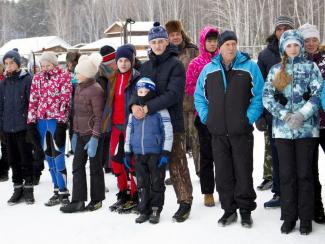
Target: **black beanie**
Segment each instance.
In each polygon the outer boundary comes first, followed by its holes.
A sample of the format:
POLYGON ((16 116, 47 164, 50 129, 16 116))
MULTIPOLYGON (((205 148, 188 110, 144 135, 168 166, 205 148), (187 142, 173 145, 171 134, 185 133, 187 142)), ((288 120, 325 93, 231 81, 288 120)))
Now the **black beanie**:
POLYGON ((12 59, 18 66, 19 68, 21 65, 21 57, 19 53, 18 54, 18 50, 19 49, 15 48, 14 49, 9 51, 4 55, 3 59, 3 63, 5 63, 5 60, 8 58, 12 59))
POLYGON ((115 58, 116 62, 121 58, 127 58, 131 63, 131 64, 133 63, 134 55, 129 46, 123 45, 124 46, 120 46, 117 50, 116 52, 116 56, 115 58))
POLYGON ((237 42, 237 38, 236 34, 233 31, 227 30, 223 32, 219 35, 218 40, 218 47, 220 48, 226 41, 233 40, 237 42))

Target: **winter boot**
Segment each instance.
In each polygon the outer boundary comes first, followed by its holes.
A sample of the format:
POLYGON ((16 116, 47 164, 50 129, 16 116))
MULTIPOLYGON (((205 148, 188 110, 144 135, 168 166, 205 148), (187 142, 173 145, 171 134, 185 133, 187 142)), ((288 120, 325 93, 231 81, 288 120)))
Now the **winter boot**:
POLYGON ((149 222, 153 224, 155 224, 159 223, 160 218, 160 214, 159 209, 158 207, 152 207, 152 212, 149 218, 149 222))
POLYGON ((236 222, 237 220, 237 213, 236 211, 232 212, 228 212, 226 210, 222 217, 218 220, 218 224, 223 227, 224 227, 231 224, 232 223, 236 222))
POLYGON ((86 210, 90 211, 94 211, 100 209, 102 206, 102 202, 100 201, 90 201, 90 203, 86 206, 86 210))
POLYGON ((66 205, 60 207, 60 211, 62 211, 64 213, 73 213, 83 211, 85 208, 85 203, 82 201, 72 201, 72 202, 66 205))
POLYGON ((300 228, 299 228, 301 236, 302 235, 307 235, 311 233, 312 231, 312 221, 310 220, 300 220, 300 228))
POLYGON ((150 216, 151 215, 145 214, 140 214, 140 216, 135 219, 135 222, 140 224, 145 222, 149 220, 150 216))
POLYGON ((271 200, 268 201, 264 203, 264 208, 276 208, 281 206, 280 201, 280 196, 276 194, 274 194, 271 200))
POLYGON ((8 205, 13 205, 19 203, 23 195, 23 186, 21 185, 14 185, 14 190, 13 194, 9 200, 7 201, 8 205))
POLYGON ((59 200, 62 207, 65 206, 66 206, 70 203, 69 198, 70 195, 68 191, 63 191, 65 192, 59 192, 59 200))
POLYGON ((174 221, 179 222, 183 222, 189 217, 191 209, 191 204, 183 202, 181 202, 179 208, 172 218, 173 218, 174 221))
POLYGON ((34 175, 33 180, 33 184, 34 186, 39 184, 40 179, 40 175, 34 175))
POLYGON ((137 208, 137 201, 131 200, 129 201, 128 201, 124 204, 119 207, 116 211, 121 214, 126 213, 131 213, 134 208, 137 208))
POLYGON ((208 207, 212 207, 215 206, 215 203, 213 194, 205 194, 204 197, 204 205, 208 207))
POLYGON ((33 185, 31 184, 29 184, 24 186, 23 196, 25 200, 26 204, 34 204, 35 201, 34 196, 34 192, 33 185))
POLYGON ((45 204, 45 206, 54 206, 60 204, 60 202, 58 190, 54 190, 54 194, 45 204))
POLYGON ((281 233, 284 234, 288 234, 295 228, 296 222, 297 221, 284 221, 281 227, 281 233))
POLYGON ((247 228, 251 228, 253 222, 251 216, 251 211, 250 211, 246 209, 240 209, 241 223, 242 226, 247 228))
POLYGON ((273 181, 269 179, 264 179, 262 183, 258 186, 257 185, 257 190, 263 191, 266 190, 271 189, 273 184, 273 181))
POLYGON ((121 207, 124 204, 130 199, 130 195, 126 193, 128 192, 126 191, 122 191, 117 194, 117 202, 114 203, 114 204, 109 207, 110 211, 117 211, 117 209, 121 207))

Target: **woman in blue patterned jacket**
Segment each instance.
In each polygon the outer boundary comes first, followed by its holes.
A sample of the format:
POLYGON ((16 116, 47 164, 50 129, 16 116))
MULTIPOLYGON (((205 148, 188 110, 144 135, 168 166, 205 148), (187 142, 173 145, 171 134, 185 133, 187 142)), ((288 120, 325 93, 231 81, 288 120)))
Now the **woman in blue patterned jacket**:
POLYGON ((263 96, 263 104, 268 111, 273 115, 272 130, 272 136, 275 140, 278 151, 280 174, 281 204, 281 218, 284 222, 281 227, 281 232, 288 234, 294 229, 297 219, 300 218, 300 233, 307 235, 312 231, 312 221, 314 213, 314 196, 312 166, 313 152, 317 138, 319 135, 319 117, 318 113, 323 79, 321 74, 316 64, 304 58, 304 40, 300 32, 296 30, 288 30, 282 34, 279 44, 280 52, 282 59, 281 63, 274 65, 270 71, 265 84, 263 96))

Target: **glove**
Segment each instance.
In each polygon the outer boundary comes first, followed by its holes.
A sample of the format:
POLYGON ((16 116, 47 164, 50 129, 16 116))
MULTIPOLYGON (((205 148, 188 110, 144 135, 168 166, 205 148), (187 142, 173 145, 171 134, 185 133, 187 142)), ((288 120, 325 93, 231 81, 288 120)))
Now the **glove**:
POLYGON ((85 146, 84 149, 85 150, 87 150, 87 153, 90 158, 95 157, 98 145, 98 138, 97 138, 93 136, 92 136, 85 146))
POLYGON ((274 93, 274 98, 276 102, 279 102, 282 106, 286 106, 287 102, 288 102, 287 98, 283 95, 284 94, 276 91, 275 95, 274 93))
POLYGON ((132 156, 131 153, 125 153, 125 157, 123 159, 124 166, 126 170, 129 170, 131 167, 131 160, 132 156))
POLYGON ((54 140, 56 144, 59 148, 63 147, 65 145, 66 137, 66 133, 67 125, 64 123, 57 122, 56 129, 54 135, 54 140))
POLYGON ((34 146, 34 148, 39 149, 41 146, 41 141, 39 132, 38 132, 36 124, 32 123, 34 124, 31 124, 27 125, 26 141, 34 146))
POLYGON ((291 129, 296 129, 300 128, 303 124, 304 120, 304 116, 299 112, 294 112, 296 113, 290 114, 292 115, 288 117, 286 122, 291 129))
POLYGON ((263 132, 267 130, 267 125, 266 118, 263 116, 261 116, 255 123, 256 127, 258 130, 263 132))
POLYGON ((73 153, 75 153, 77 141, 77 135, 78 134, 74 133, 71 139, 71 146, 73 153))
POLYGON ((5 133, 1 130, 0 131, 0 141, 4 144, 6 144, 7 140, 6 142, 6 137, 5 133))
POLYGON ((168 158, 169 152, 164 150, 163 150, 160 157, 158 166, 159 168, 162 167, 166 166, 169 162, 169 156, 168 158))

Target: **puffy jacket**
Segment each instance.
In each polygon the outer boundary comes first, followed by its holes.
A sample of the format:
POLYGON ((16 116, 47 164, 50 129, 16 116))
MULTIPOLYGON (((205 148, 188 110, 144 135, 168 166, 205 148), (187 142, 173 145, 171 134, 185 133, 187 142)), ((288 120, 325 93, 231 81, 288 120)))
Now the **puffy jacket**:
POLYGON ((159 154, 163 150, 171 152, 173 141, 173 131, 170 119, 170 116, 166 108, 165 109, 146 116, 142 119, 136 119, 131 113, 129 116, 127 128, 126 133, 126 138, 124 148, 125 152, 130 153, 145 155, 145 154, 154 153, 159 154))
POLYGON ((71 81, 71 77, 70 73, 64 70, 59 67, 55 67, 53 70, 46 72, 42 71, 34 75, 32 82, 30 94, 30 100, 28 112, 28 123, 36 123, 37 120, 42 119, 55 119, 62 123, 67 123, 69 116, 71 108, 72 86, 71 81))
MULTIPOLYGON (((287 100, 287 104, 284 106, 275 100, 274 95, 276 90, 272 83, 275 77, 275 74, 282 68, 280 63, 273 66, 268 74, 263 93, 263 103, 265 108, 273 115, 272 128, 272 138, 293 139, 315 137, 319 137, 319 119, 318 112, 320 101, 320 97, 323 80, 319 69, 315 63, 305 59, 303 55, 304 51, 302 47, 298 56, 289 59, 286 65, 286 72, 293 77, 292 81, 285 87, 282 93, 287 100), (293 113, 295 112, 300 112, 304 117, 304 122, 301 128, 295 129, 291 129, 284 120, 287 113, 293 113), (310 98, 306 101, 303 97, 305 93, 309 93, 310 89, 310 98)), ((282 34, 279 45, 280 49, 280 54, 284 56, 284 42, 291 38, 299 41, 303 44, 304 41, 302 36, 297 31, 289 30, 282 34)))
MULTIPOLYGON (((154 83, 155 81, 158 96, 147 103, 148 113, 151 114, 167 108, 170 115, 174 133, 184 133, 183 102, 185 83, 185 72, 184 65, 177 58, 178 51, 176 47, 172 45, 169 45, 163 54, 158 56, 151 52, 149 54, 149 60, 142 65, 141 70, 141 76, 150 78, 154 83)), ((129 105, 136 104, 137 99, 135 95, 129 105)))
POLYGON ((186 74, 186 87, 185 91, 188 96, 193 96, 198 78, 201 72, 205 65, 211 62, 212 57, 216 56, 219 52, 219 48, 213 53, 207 52, 205 48, 205 42, 207 34, 214 32, 218 35, 219 31, 215 28, 211 26, 206 26, 201 30, 200 35, 200 44, 199 48, 200 52, 200 55, 192 60, 189 65, 186 74))
POLYGON ((222 58, 220 54, 212 59, 212 62, 206 65, 202 71, 198 79, 194 97, 195 108, 198 113, 202 123, 206 124, 209 130, 212 135, 234 135, 250 133, 253 129, 252 125, 260 116, 263 110, 262 101, 262 93, 264 81, 260 71, 257 65, 254 61, 250 60, 249 56, 238 51, 233 62, 231 70, 228 71, 228 80, 226 76, 222 63, 222 58))
POLYGON ((74 132, 78 133, 83 136, 84 135, 92 135, 98 137, 101 135, 101 121, 104 105, 104 92, 100 85, 94 80, 89 81, 84 83, 79 83, 76 89, 74 99, 74 107, 73 128, 74 132))
POLYGON ((30 74, 23 70, 22 70, 10 76, 6 76, 4 80, 0 82, 0 130, 9 133, 13 133, 25 130, 27 129, 27 117, 29 100, 30 88, 32 79, 30 74))

